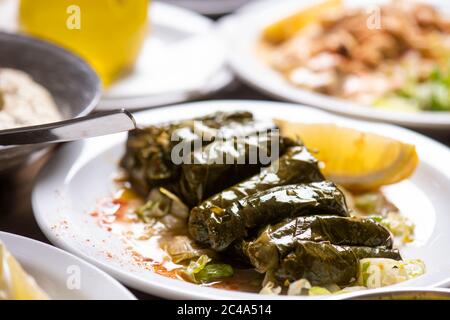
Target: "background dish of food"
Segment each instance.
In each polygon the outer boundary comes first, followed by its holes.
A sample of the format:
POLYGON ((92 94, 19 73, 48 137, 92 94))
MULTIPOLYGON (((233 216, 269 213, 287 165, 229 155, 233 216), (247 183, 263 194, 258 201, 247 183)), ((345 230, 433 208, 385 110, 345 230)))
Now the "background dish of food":
MULTIPOLYGON (((54 244, 83 257, 99 266, 130 286, 149 293, 170 298, 257 298, 254 294, 234 292, 199 286, 160 276, 147 269, 144 261, 135 259, 121 239, 98 227, 95 219, 90 215, 102 198, 110 196, 115 190, 112 180, 118 169, 118 161, 123 153, 126 135, 118 134, 107 138, 97 138, 84 142, 78 142, 65 145, 48 164, 40 174, 33 192, 33 206, 36 218, 41 229, 54 244)), ((248 110, 253 112, 257 118, 268 119, 283 116, 289 120, 309 123, 320 122, 329 122, 365 131, 393 136, 402 141, 415 144, 421 163, 412 178, 395 185, 384 188, 385 195, 407 216, 416 224, 415 241, 402 248, 404 258, 419 258, 425 260, 428 274, 395 286, 405 286, 418 285, 429 286, 444 283, 448 275, 437 272, 450 268, 444 258, 450 235, 445 229, 449 222, 446 212, 448 208, 446 197, 450 189, 450 172, 445 164, 450 155, 447 148, 425 137, 408 130, 386 125, 346 119, 309 108, 290 104, 249 101, 218 101, 182 105, 148 111, 137 114, 138 123, 149 124, 194 117, 220 110, 248 110), (174 114, 180 115, 174 119, 174 114)))
MULTIPOLYGON (((65 50, 46 42, 19 35, 0 32, 0 67, 16 69, 27 73, 36 82, 49 91, 63 119, 68 119, 88 114, 96 105, 100 97, 100 82, 93 70, 81 59, 65 50)), ((34 151, 42 149, 44 145, 32 145, 28 146, 0 146, 0 171, 22 164, 34 151)))
POLYGON ((395 111, 450 111, 450 97, 448 81, 450 48, 447 44, 450 39, 450 20, 446 18, 433 6, 412 1, 394 1, 381 5, 375 9, 354 8, 344 7, 342 0, 326 0, 266 27, 257 46, 257 53, 266 64, 283 75, 288 82, 301 88, 339 98, 363 105, 395 111))
MULTIPOLYGON (((263 1, 262 3, 250 4, 248 8, 243 8, 234 15, 224 18, 221 22, 221 30, 229 46, 229 60, 233 69, 240 78, 252 86, 268 94, 281 99, 296 102, 304 103, 334 112, 361 118, 375 120, 380 120, 416 128, 429 129, 448 129, 450 125, 450 113, 426 111, 418 112, 405 112, 363 107, 362 105, 303 89, 291 84, 279 73, 271 68, 257 56, 256 47, 263 30, 270 24, 279 20, 284 17, 299 11, 318 2, 319 1, 305 1, 301 2, 288 0, 283 2, 269 1, 263 1)), ((380 1, 345 1, 344 5, 349 7, 368 6, 381 3, 380 1)), ((441 5, 441 12, 445 12, 445 5, 441 5)))
POLYGON ((38 284, 50 297, 50 299, 100 299, 104 300, 113 299, 134 300, 135 298, 129 291, 118 282, 108 275, 97 268, 78 258, 66 252, 46 244, 20 236, 4 232, 0 232, 0 240, 28 273, 35 279, 38 284), (76 272, 80 277, 79 282, 81 286, 77 289, 77 282, 72 282, 75 286, 71 289, 68 285, 70 278, 70 274, 75 275, 76 272))
POLYGON ((34 81, 27 73, 16 69, 0 68, 0 130, 47 123, 61 120, 61 116, 50 93, 43 87, 34 81))
MULTIPOLYGON (((105 90, 97 109, 128 108, 128 109, 150 107, 186 101, 211 95, 229 85, 233 78, 232 74, 225 65, 225 50, 222 39, 218 37, 214 29, 213 22, 209 19, 191 11, 168 4, 151 1, 149 8, 149 31, 133 71, 112 84, 109 88, 105 90)), ((18 1, 5 0, 0 3, 0 30, 6 30, 10 32, 17 32, 17 7, 18 1)))

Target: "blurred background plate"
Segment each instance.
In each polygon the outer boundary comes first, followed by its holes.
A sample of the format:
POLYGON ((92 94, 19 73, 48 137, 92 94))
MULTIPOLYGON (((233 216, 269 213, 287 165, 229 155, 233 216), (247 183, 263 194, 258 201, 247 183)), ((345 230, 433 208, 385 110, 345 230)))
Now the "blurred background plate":
POLYGON ((137 108, 156 106, 190 100, 207 96, 227 86, 232 81, 232 74, 225 66, 225 49, 223 43, 216 33, 212 21, 193 12, 167 4, 156 2, 152 2, 149 9, 150 19, 150 26, 149 35, 136 64, 134 72, 111 86, 104 95, 98 108, 103 109, 118 107, 137 108))
POLYGON ((78 258, 68 253, 49 245, 31 239, 5 232, 0 232, 0 240, 28 273, 34 278, 42 289, 53 299, 57 299, 94 300, 98 299, 103 300, 119 299, 122 300, 134 300, 135 298, 129 291, 118 282, 108 275, 97 268, 78 258), (79 271, 80 279, 80 289, 69 289, 67 285, 68 277, 72 274, 70 270, 79 271))
POLYGON ((223 15, 231 12, 250 2, 260 2, 253 0, 163 0, 165 2, 187 8, 188 9, 193 10, 205 15, 216 16, 223 15))
MULTIPOLYGON (((267 25, 317 2, 316 0, 305 0, 301 1, 293 0, 278 1, 274 0, 251 2, 232 15, 223 18, 220 22, 220 30, 227 43, 228 59, 231 67, 239 78, 254 88, 274 97, 282 100, 306 104, 336 113, 363 119, 387 122, 423 130, 446 131, 450 129, 450 112, 434 112, 430 111, 414 112, 396 112, 368 107, 296 87, 287 82, 277 71, 273 70, 258 58, 255 52, 255 47, 262 31, 267 25)), ((382 3, 382 0, 365 1, 347 0, 344 5, 357 6, 372 3, 382 3)), ((434 1, 423 1, 441 7, 443 13, 450 9, 446 3, 434 1)))
MULTIPOLYGON (((267 8, 271 6, 273 6, 274 2, 279 2, 281 1, 273 0, 250 0, 252 1, 247 1, 240 7, 236 11, 236 13, 248 13, 263 9, 263 8, 267 8)), ((420 3, 420 1, 435 5, 440 5, 440 6, 444 5, 444 2, 445 1, 439 0, 419 0, 420 3)), ((372 2, 372 3, 377 1, 381 2, 377 0, 356 0, 359 2, 372 2)), ((174 1, 178 1, 176 0, 166 0, 169 2, 174 1)), ((297 1, 296 2, 301 4, 301 2, 297 1)), ((319 3, 320 0, 315 1, 319 3)), ((382 1, 386 3, 386 0, 382 1)))
MULTIPOLYGON (((191 11, 168 4, 152 1, 149 7, 149 17, 150 23, 148 35, 132 73, 123 77, 105 90, 97 109, 105 109, 124 108, 133 109, 157 106, 180 102, 208 96, 227 86, 233 80, 232 73, 226 67, 225 47, 221 38, 217 36, 213 22, 209 19, 191 11)), ((17 0, 0 0, 0 30, 6 30, 12 32, 18 32, 17 17, 17 0)))

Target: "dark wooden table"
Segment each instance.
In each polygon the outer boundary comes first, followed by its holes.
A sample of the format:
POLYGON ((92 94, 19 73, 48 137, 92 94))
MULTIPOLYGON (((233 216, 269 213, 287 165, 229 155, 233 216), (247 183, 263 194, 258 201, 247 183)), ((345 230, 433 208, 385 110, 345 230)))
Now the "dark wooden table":
MULTIPOLYGON (((0 230, 21 235, 27 237, 48 243, 48 241, 38 227, 33 216, 30 197, 34 179, 39 171, 52 154, 52 150, 37 160, 27 164, 20 168, 0 177, 0 230)), ((208 99, 245 99, 268 100, 274 100, 262 94, 261 94, 238 82, 236 82, 223 92, 221 92, 208 99)), ((450 146, 450 134, 441 134, 433 137, 450 146)), ((155 299, 156 297, 132 290, 135 295, 141 299, 155 299)))

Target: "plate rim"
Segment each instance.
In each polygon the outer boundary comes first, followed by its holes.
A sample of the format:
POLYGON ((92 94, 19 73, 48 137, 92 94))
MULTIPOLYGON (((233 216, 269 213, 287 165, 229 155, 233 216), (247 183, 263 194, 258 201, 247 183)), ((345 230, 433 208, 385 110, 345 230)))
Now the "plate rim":
MULTIPOLYGON (((24 236, 4 231, 0 231, 0 241, 5 243, 9 241, 27 245, 31 247, 40 247, 44 250, 48 251, 52 251, 62 259, 70 260, 75 263, 89 269, 102 277, 102 280, 107 281, 109 285, 114 287, 121 296, 121 300, 136 300, 137 298, 122 284, 110 275, 101 269, 76 255, 52 245, 24 236)), ((15 255, 14 251, 6 243, 6 248, 10 251, 13 256, 15 255)), ((42 260, 38 263, 43 266, 42 260)), ((90 294, 85 294, 88 299, 90 294)), ((55 297, 51 299, 59 299, 55 297)), ((18 259, 21 264, 21 261, 18 259)))
MULTIPOLYGON (((156 282, 143 279, 137 275, 125 271, 92 256, 66 242, 60 237, 53 233, 51 227, 46 224, 44 214, 40 212, 38 193, 40 184, 46 181, 45 175, 54 173, 50 168, 56 157, 47 162, 35 180, 32 192, 32 205, 35 218, 41 230, 52 243, 88 261, 109 273, 122 282, 129 286, 150 294, 168 298, 184 299, 188 298, 195 299, 267 299, 317 299, 318 297, 313 298, 300 296, 266 296, 253 293, 233 292, 233 297, 222 294, 222 289, 202 287, 201 291, 197 285, 169 278, 153 273, 160 281, 156 282)), ((136 114, 157 113, 162 109, 169 110, 194 108, 199 105, 258 105, 281 105, 301 113, 301 109, 308 109, 312 112, 329 116, 333 118, 338 118, 344 123, 350 123, 354 122, 368 125, 379 130, 388 128, 392 131, 405 134, 415 138, 422 144, 437 150, 444 154, 446 158, 450 160, 450 149, 441 143, 412 130, 389 124, 350 119, 306 106, 301 106, 290 103, 253 100, 211 100, 196 102, 184 103, 173 106, 142 111, 136 114)), ((424 286, 433 287, 448 281, 450 277, 450 272, 448 278, 436 280, 432 283, 424 286)), ((67 144, 57 152, 61 154, 66 147, 70 151, 70 147, 84 142, 79 141, 67 144)), ((341 299, 340 295, 331 297, 320 297, 320 299, 341 299)), ((444 171, 447 179, 450 179, 450 168, 444 171)), ((409 286, 408 282, 406 285, 399 284, 389 287, 394 288, 409 286)), ((435 163, 440 159, 433 159, 435 163)))
MULTIPOLYGON (((282 76, 265 64, 246 48, 242 48, 242 43, 251 38, 250 45, 254 45, 254 39, 250 37, 252 32, 260 34, 261 28, 254 24, 265 19, 260 17, 271 8, 280 12, 296 5, 301 8, 302 4, 294 0, 287 0, 282 2, 271 0, 267 0, 260 3, 250 3, 231 15, 226 16, 218 21, 219 34, 223 37, 227 44, 227 60, 230 67, 238 78, 253 88, 270 96, 284 101, 304 104, 333 113, 358 119, 374 121, 382 121, 412 128, 434 130, 450 130, 450 111, 444 112, 423 111, 415 113, 378 109, 326 95, 321 94, 297 87, 287 82, 282 76), (237 29, 247 32, 245 37, 237 38, 233 36, 237 29), (264 73, 266 77, 256 76, 264 73), (247 6, 253 10, 246 10, 247 6)), ((429 0, 424 1, 436 5, 429 0)))

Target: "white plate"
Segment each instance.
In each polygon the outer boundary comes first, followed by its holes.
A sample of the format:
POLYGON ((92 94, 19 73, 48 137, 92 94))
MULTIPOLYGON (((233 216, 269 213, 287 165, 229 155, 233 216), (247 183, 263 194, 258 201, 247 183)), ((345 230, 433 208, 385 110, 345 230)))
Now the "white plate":
MULTIPOLYGON (((360 118, 394 123, 414 128, 431 129, 450 129, 450 112, 424 112, 412 113, 384 110, 363 106, 339 99, 299 88, 291 84, 281 75, 277 71, 273 70, 258 58, 254 52, 256 42, 265 26, 316 2, 316 0, 286 0, 282 1, 268 0, 245 6, 235 14, 220 20, 220 30, 228 45, 228 59, 232 68, 241 79, 253 87, 279 99, 306 104, 333 112, 360 118)), ((345 4, 349 6, 355 6, 363 4, 373 4, 387 1, 379 0, 365 1, 346 0, 345 4)), ((438 1, 424 1, 437 5, 438 1)))
MULTIPOLYGON (((103 109, 126 108, 130 109, 157 106, 181 102, 208 96, 227 86, 233 79, 232 73, 226 66, 226 52, 223 41, 217 34, 213 21, 194 12, 171 5, 152 1, 149 7, 149 32, 135 66, 133 72, 119 80, 105 91, 97 109, 103 109)), ((0 30, 12 32, 17 32, 17 10, 18 0, 0 0, 0 30)))
MULTIPOLYGON (((99 228, 89 213, 96 208, 97 201, 112 194, 114 188, 112 177, 117 170, 118 161, 123 154, 126 134, 118 134, 109 136, 81 141, 64 145, 48 163, 38 176, 32 195, 32 203, 36 219, 41 229, 54 244, 78 255, 99 266, 129 286, 152 294, 169 298, 219 298, 242 299, 246 298, 261 299, 265 297, 252 294, 202 287, 158 275, 136 265, 126 252, 124 244, 116 237, 99 228), (86 243, 84 239, 90 239, 90 243, 86 243)), ((135 114, 139 124, 147 124, 193 117, 220 110, 248 110, 253 112, 257 118, 285 118, 293 121, 312 122, 331 122, 365 131, 374 132, 415 144, 421 161, 416 172, 410 180, 388 187, 385 191, 389 198, 408 216, 416 223, 416 241, 404 248, 402 253, 405 258, 421 258, 427 263, 428 274, 400 285, 428 286, 447 283, 450 276, 450 263, 446 255, 450 249, 450 206, 448 198, 450 191, 450 152, 448 148, 424 136, 405 129, 389 125, 347 119, 318 110, 293 104, 256 101, 207 101, 151 110, 135 114)))
POLYGON ((224 43, 217 33, 211 20, 191 11, 167 4, 156 2, 151 2, 149 9, 150 28, 148 36, 137 62, 133 73, 114 84, 106 91, 97 109, 108 109, 118 107, 135 108, 148 107, 185 101, 206 96, 218 91, 228 85, 232 80, 232 75, 225 65, 226 59, 224 43))
POLYGON ((109 299, 128 300, 132 300, 136 299, 129 291, 113 278, 92 265, 70 254, 59 249, 41 242, 20 236, 4 232, 0 232, 0 239, 22 266, 37 282, 42 289, 53 299, 73 299, 104 300, 109 299), (73 278, 79 276, 78 279, 73 278))
POLYGON ((190 9, 205 15, 214 15, 214 16, 227 14, 237 9, 252 0, 216 0, 212 1, 198 0, 164 0, 169 3, 190 9))

